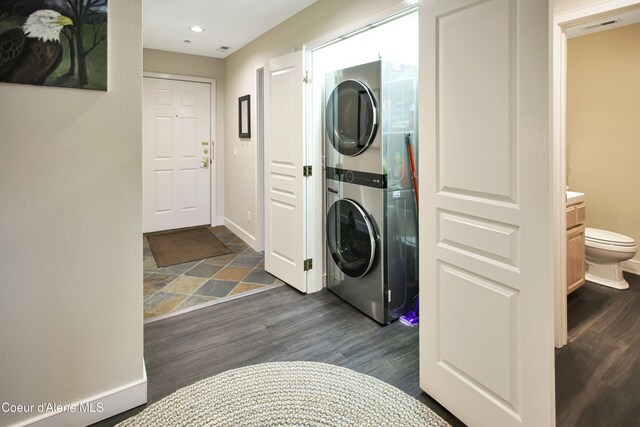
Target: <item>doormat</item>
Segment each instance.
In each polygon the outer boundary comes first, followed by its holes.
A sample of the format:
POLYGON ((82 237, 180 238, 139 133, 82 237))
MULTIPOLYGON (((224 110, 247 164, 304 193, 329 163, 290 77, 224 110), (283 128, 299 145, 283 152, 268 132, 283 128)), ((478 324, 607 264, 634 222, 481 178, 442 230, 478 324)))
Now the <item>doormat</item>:
POLYGON ((163 267, 222 255, 232 253, 216 236, 214 236, 208 227, 200 227, 191 229, 156 233, 146 235, 152 253, 158 267, 163 267))

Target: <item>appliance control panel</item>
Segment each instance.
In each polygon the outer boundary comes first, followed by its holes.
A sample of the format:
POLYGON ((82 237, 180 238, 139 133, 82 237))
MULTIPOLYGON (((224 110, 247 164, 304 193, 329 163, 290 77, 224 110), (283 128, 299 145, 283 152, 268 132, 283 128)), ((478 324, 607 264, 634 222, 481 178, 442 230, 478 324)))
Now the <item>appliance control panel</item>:
POLYGON ((386 174, 379 174, 336 168, 326 167, 326 178, 331 180, 345 182, 370 187, 383 189, 387 188, 387 178, 386 174))

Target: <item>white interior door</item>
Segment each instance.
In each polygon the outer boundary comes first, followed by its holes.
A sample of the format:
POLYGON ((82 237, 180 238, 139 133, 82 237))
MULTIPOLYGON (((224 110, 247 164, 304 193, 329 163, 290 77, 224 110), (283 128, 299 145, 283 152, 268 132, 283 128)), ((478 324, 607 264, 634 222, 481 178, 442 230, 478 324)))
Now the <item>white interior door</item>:
POLYGON ((305 217, 305 199, 303 169, 305 154, 303 123, 304 117, 303 67, 304 51, 298 51, 270 60, 265 67, 265 84, 264 88, 265 102, 264 119, 265 175, 266 186, 265 193, 265 269, 269 272, 302 292, 307 291, 304 263, 306 252, 305 217))
POLYGON ((423 193, 420 217, 420 377, 421 387, 469 426, 548 426, 555 425, 552 291, 550 257, 549 120, 549 2, 542 0, 431 0, 423 5, 420 13, 421 75, 421 113, 420 188, 423 193))
POLYGON ((210 155, 211 131, 211 113, 210 84, 145 77, 143 87, 143 231, 148 232, 210 224, 211 194, 210 155))

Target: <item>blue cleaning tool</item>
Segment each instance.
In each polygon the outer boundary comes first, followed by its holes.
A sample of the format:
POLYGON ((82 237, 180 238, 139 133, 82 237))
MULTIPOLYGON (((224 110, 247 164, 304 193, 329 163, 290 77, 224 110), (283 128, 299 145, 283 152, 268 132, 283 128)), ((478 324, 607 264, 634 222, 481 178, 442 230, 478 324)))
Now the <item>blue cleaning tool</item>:
POLYGON ((414 309, 405 315, 401 316, 398 320, 403 324, 412 327, 418 324, 419 322, 419 299, 416 299, 416 303, 414 309))

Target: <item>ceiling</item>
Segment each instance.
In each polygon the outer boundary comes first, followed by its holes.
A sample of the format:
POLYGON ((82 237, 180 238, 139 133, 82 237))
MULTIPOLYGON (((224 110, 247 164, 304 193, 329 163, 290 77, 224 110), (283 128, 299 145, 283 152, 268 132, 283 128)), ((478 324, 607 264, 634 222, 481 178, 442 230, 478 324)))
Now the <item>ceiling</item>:
POLYGON ((312 0, 157 0, 144 0, 143 5, 143 46, 149 48, 219 58, 224 58, 317 1, 312 0), (197 33, 189 30, 194 24, 204 28, 205 32, 197 33), (220 51, 220 46, 228 46, 228 50, 220 51), (189 39, 190 43, 184 41, 189 39))

